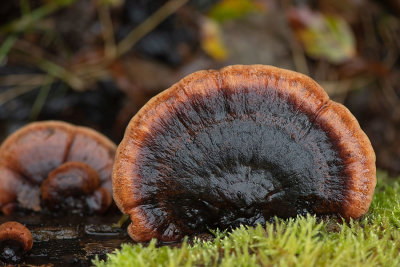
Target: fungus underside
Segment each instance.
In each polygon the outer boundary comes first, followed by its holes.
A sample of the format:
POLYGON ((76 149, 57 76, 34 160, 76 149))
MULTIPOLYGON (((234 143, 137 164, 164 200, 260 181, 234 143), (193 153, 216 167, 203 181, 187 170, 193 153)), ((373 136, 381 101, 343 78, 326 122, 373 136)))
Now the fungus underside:
POLYGON ((122 249, 108 255, 108 261, 94 260, 95 266, 264 266, 400 266, 400 198, 400 176, 396 181, 388 179, 384 173, 378 173, 378 183, 370 210, 362 219, 346 224, 338 224, 332 218, 321 221, 312 216, 300 217, 295 219, 283 220, 279 219, 273 223, 267 223, 266 227, 240 227, 230 233, 215 232, 216 238, 212 241, 196 241, 190 245, 185 241, 180 247, 161 246, 157 248, 154 240, 148 245, 140 244, 134 245, 124 244, 122 249))

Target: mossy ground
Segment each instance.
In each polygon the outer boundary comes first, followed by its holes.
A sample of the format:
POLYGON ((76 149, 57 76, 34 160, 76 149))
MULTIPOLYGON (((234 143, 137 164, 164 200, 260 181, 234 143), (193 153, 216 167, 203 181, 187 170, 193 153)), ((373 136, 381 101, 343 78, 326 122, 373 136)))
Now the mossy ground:
POLYGON ((337 223, 337 219, 320 219, 310 216, 287 220, 277 219, 275 223, 270 223, 263 227, 241 227, 229 233, 214 232, 215 237, 214 241, 204 241, 196 240, 190 245, 185 241, 181 247, 173 247, 165 246, 157 248, 154 240, 148 246, 140 245, 123 245, 122 249, 108 255, 108 259, 104 261, 95 260, 94 264, 98 266, 230 266, 370 266, 400 266, 400 181, 387 179, 381 172, 378 176, 378 183, 370 210, 365 217, 357 221, 353 221, 348 224, 337 223))

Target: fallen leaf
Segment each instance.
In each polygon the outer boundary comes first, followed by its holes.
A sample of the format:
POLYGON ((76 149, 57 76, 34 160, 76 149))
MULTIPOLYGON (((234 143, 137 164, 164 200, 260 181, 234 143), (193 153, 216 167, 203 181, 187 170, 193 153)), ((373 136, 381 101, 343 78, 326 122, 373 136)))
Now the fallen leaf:
POLYGON ((340 16, 328 15, 317 12, 304 8, 289 11, 289 20, 296 36, 303 46, 307 55, 313 58, 326 60, 331 63, 336 64, 342 63, 356 56, 356 48, 354 35, 350 27, 344 19, 340 16))
POLYGON ((244 16, 251 12, 258 11, 265 11, 265 6, 258 2, 253 0, 223 0, 214 5, 210 11, 208 15, 211 18, 219 22, 231 19, 236 19, 244 16))
POLYGON ((210 56, 217 61, 221 61, 225 60, 228 56, 228 51, 223 41, 221 28, 219 24, 214 20, 206 17, 202 17, 200 25, 201 31, 201 45, 204 51, 210 56))

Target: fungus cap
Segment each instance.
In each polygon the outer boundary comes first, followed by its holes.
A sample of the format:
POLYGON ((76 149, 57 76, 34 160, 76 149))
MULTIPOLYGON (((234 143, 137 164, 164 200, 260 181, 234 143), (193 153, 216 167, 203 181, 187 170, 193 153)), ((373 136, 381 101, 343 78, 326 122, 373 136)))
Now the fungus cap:
POLYGON ((63 202, 67 197, 72 196, 87 195, 93 193, 100 185, 100 180, 96 171, 87 164, 80 162, 68 162, 61 165, 49 173, 48 178, 43 181, 41 185, 41 197, 46 206, 53 208, 63 202))
POLYGON ((19 223, 14 221, 9 221, 11 222, 7 222, 0 225, 0 242, 2 242, 8 240, 14 240, 21 244, 21 248, 22 247, 24 251, 28 251, 32 249, 33 243, 33 241, 31 233, 25 226, 19 223))
POLYGON ((18 205, 24 208, 31 209, 36 211, 40 210, 40 187, 43 182, 47 180, 50 173, 55 172, 58 168, 65 169, 64 165, 70 166, 71 162, 78 162, 85 165, 85 170, 91 170, 96 172, 97 178, 100 182, 97 187, 104 187, 112 194, 111 181, 111 176, 112 166, 116 148, 115 144, 99 133, 86 127, 75 126, 71 124, 59 121, 44 121, 29 124, 18 130, 7 138, 0 147, 0 206, 5 213, 9 213, 8 208, 11 205, 18 205))
POLYGON ((274 216, 286 218, 306 213, 340 215, 346 219, 359 217, 366 213, 370 205, 376 182, 375 155, 369 140, 352 114, 342 105, 332 101, 321 87, 309 77, 295 72, 269 66, 257 65, 248 66, 234 65, 216 71, 212 70, 193 73, 152 99, 133 117, 117 150, 113 171, 113 183, 114 199, 121 211, 130 215, 132 222, 128 229, 130 236, 137 241, 147 241, 154 237, 164 241, 178 241, 185 235, 189 235, 217 227, 224 229, 244 224, 252 225, 262 223, 274 216))
POLYGON ((33 239, 30 231, 23 225, 19 223, 14 221, 10 221, 0 225, 0 258, 2 261, 15 263, 20 261, 24 255, 28 253, 32 249, 33 243, 33 239))

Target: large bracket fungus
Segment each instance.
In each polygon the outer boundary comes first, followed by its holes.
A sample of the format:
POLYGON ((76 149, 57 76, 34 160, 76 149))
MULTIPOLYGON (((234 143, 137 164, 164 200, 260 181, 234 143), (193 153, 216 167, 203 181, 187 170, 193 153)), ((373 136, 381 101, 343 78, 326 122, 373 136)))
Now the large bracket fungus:
POLYGON ((6 139, 0 148, 0 206, 4 214, 10 214, 16 208, 21 208, 39 211, 43 205, 52 210, 67 208, 72 212, 82 212, 80 211, 103 213, 110 205, 112 201, 111 174, 116 147, 113 143, 100 133, 85 127, 79 127, 64 122, 54 121, 32 123, 18 130, 6 139))
POLYGON ((149 101, 132 119, 118 148, 113 171, 113 184, 114 198, 121 211, 130 215, 132 222, 128 229, 130 236, 137 241, 147 241, 154 238, 164 241, 176 241, 187 235, 203 232, 210 228, 225 229, 243 224, 252 225, 265 222, 275 216, 285 218, 307 213, 322 215, 337 214, 346 219, 359 217, 366 213, 370 205, 376 182, 375 154, 368 139, 351 113, 344 106, 329 99, 324 90, 314 81, 308 77, 295 72, 263 65, 243 66, 228 66, 219 71, 200 71, 190 75, 149 101))

